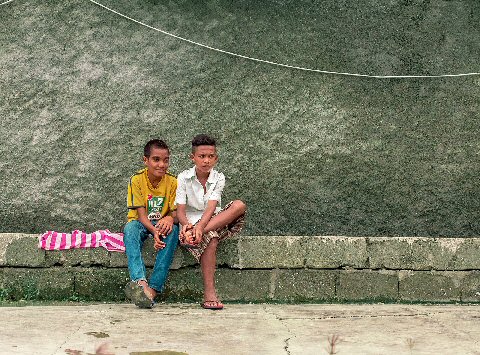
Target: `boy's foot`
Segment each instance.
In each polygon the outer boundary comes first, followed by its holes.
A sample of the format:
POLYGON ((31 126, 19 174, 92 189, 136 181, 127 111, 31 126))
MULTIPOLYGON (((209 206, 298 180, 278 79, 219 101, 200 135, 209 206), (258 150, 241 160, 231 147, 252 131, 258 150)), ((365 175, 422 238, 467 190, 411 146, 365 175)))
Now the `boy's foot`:
POLYGON ((221 302, 217 300, 218 301, 204 301, 201 306, 205 309, 216 310, 220 310, 224 308, 224 306, 221 302))
POLYGON ((125 293, 128 299, 132 301, 134 304, 140 308, 152 308, 154 304, 153 299, 149 298, 145 292, 144 287, 140 285, 134 281, 130 281, 125 288, 125 293))

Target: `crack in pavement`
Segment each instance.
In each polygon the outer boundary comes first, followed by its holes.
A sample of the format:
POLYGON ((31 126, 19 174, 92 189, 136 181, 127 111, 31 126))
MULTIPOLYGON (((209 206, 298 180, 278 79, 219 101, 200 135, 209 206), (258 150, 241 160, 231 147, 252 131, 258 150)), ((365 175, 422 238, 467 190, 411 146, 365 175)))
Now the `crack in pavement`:
POLYGON ((289 342, 291 338, 290 337, 284 340, 285 345, 284 348, 287 354, 287 355, 291 355, 290 351, 289 350, 289 342))
POLYGON ((292 332, 285 321, 289 318, 284 318, 280 317, 272 310, 268 310, 266 306, 264 304, 263 309, 266 314, 273 315, 275 318, 277 320, 284 326, 290 336, 289 337, 284 339, 283 341, 284 345, 284 349, 287 355, 291 355, 291 353, 289 349, 290 345, 290 341, 291 339, 297 337, 292 332))
POLYGON ((364 318, 373 318, 406 317, 418 317, 416 316, 429 317, 435 315, 442 314, 446 312, 439 312, 437 313, 427 313, 405 314, 381 315, 360 315, 338 316, 333 316, 311 317, 281 317, 276 314, 277 319, 282 320, 318 320, 341 319, 364 318))
POLYGON ((439 319, 437 319, 433 318, 432 321, 437 324, 438 327, 444 330, 445 333, 449 333, 451 334, 452 332, 462 337, 464 336, 468 338, 469 340, 473 341, 475 350, 478 349, 476 345, 480 343, 480 342, 477 337, 473 337, 471 333, 461 330, 455 327, 448 327, 439 319))
POLYGON ((61 344, 60 345, 55 351, 55 353, 56 353, 62 349, 72 337, 79 333, 83 326, 83 324, 80 324, 77 330, 72 332, 66 337, 65 341, 61 344))
POLYGON ((262 308, 266 314, 274 316, 276 320, 278 320, 285 328, 290 336, 289 337, 284 339, 283 341, 284 345, 284 349, 287 355, 291 355, 291 353, 289 349, 290 344, 289 343, 293 336, 294 338, 295 336, 285 322, 286 318, 282 318, 277 315, 273 310, 268 310, 266 305, 265 304, 262 308))

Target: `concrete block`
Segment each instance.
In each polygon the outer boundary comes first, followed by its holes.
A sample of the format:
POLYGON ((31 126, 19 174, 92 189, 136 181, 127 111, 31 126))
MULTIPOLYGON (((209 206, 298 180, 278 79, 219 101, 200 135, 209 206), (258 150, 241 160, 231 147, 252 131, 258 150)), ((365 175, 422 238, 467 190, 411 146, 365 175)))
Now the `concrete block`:
POLYGON ((399 237, 393 237, 383 238, 380 237, 376 238, 368 238, 367 247, 370 264, 370 268, 375 269, 382 269, 380 268, 399 270, 448 270, 450 264, 455 252, 452 248, 443 245, 435 238, 399 237))
POLYGON ((171 271, 173 269, 178 269, 182 267, 184 263, 184 259, 187 257, 181 249, 182 248, 177 247, 177 248, 175 251, 173 259, 171 264, 170 267, 171 271))
POLYGON ((199 265, 199 264, 197 261, 189 251, 184 248, 180 246, 177 249, 177 250, 182 256, 182 262, 181 266, 183 267, 194 266, 192 267, 199 265))
POLYGON ((311 237, 305 237, 306 259, 305 267, 310 268, 321 268, 332 269, 344 267, 364 268, 368 267, 367 262, 366 239, 361 237, 356 237, 315 236, 311 237))
POLYGON ((217 265, 222 265, 232 267, 239 266, 240 264, 239 253, 240 241, 242 237, 236 237, 221 241, 218 245, 217 250, 217 265))
POLYGON ((445 248, 449 248, 453 250, 455 254, 453 259, 449 266, 449 270, 480 270, 480 238, 438 238, 439 243, 445 248))
POLYGON ((336 290, 337 299, 343 301, 396 301, 398 298, 398 276, 396 272, 392 271, 357 270, 343 270, 338 272, 338 276, 336 290))
POLYGON ((456 272, 440 271, 401 271, 399 274, 399 299, 403 301, 437 302, 460 301, 461 290, 460 283, 460 279, 462 275, 456 272))
POLYGON ((109 267, 118 268, 126 268, 128 267, 128 263, 126 254, 123 252, 110 252, 109 259, 109 267))
POLYGON ((290 236, 286 237, 266 236, 244 236, 239 239, 239 263, 231 266, 237 268, 303 268, 305 259, 305 248, 303 243, 304 237, 294 237, 290 236))
POLYGON ((176 270, 171 270, 168 277, 167 282, 163 291, 159 296, 159 300, 174 302, 200 302, 203 298, 203 284, 201 272, 199 268, 190 267, 176 270))
POLYGON ((87 248, 85 249, 72 249, 59 251, 57 250, 45 252, 45 258, 47 266, 80 266, 84 267, 97 266, 103 266, 108 267, 110 264, 110 252, 103 248, 87 248))
POLYGON ((125 296, 124 289, 129 279, 128 271, 125 269, 120 269, 88 268, 74 268, 75 284, 75 292, 81 299, 97 301, 125 301, 125 296))
POLYGON ((480 271, 473 271, 471 272, 466 272, 466 275, 462 278, 461 283, 461 302, 480 302, 480 271))
POLYGON ((272 293, 272 299, 280 301, 291 302, 320 301, 333 300, 335 296, 336 271, 326 270, 311 270, 302 269, 298 270, 273 270, 274 278, 272 293))
POLYGON ((5 266, 34 267, 45 266, 45 251, 38 248, 38 235, 26 234, 2 234, 0 241, 0 265, 5 266))
POLYGON ((268 270, 244 270, 218 269, 216 273, 216 286, 220 299, 227 301, 251 301, 260 302, 269 300, 271 298, 270 291, 272 280, 272 271, 268 270))
POLYGON ((74 294, 74 278, 72 270, 63 268, 41 268, 37 269, 25 268, 2 268, 0 271, 0 292, 1 298, 11 300, 69 300, 74 294))

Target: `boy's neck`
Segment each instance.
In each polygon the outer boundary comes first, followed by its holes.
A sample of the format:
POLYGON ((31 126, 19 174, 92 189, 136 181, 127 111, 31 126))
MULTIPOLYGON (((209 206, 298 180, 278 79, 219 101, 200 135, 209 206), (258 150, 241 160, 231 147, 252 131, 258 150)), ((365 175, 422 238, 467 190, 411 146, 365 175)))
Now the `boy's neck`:
POLYGON ((207 172, 209 173, 205 173, 199 172, 196 168, 195 166, 195 174, 197 178, 197 179, 202 180, 208 180, 208 178, 210 174, 211 171, 207 172))
POLYGON ((160 182, 163 179, 163 175, 161 178, 157 178, 153 176, 149 173, 148 168, 147 169, 147 177, 151 185, 155 188, 157 187, 160 182))

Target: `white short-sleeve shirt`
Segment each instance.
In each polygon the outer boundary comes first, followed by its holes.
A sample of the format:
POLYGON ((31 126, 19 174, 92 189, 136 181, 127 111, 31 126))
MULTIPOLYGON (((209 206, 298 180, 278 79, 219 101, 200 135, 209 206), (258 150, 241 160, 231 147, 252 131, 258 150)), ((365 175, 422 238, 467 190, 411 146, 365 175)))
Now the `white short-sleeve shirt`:
POLYGON ((186 215, 189 223, 194 224, 201 218, 209 200, 216 200, 218 203, 215 212, 218 212, 221 208, 221 196, 225 183, 225 178, 224 174, 212 169, 210 172, 206 185, 206 194, 202 185, 196 177, 195 167, 184 171, 179 174, 177 178, 178 182, 175 204, 186 204, 186 215))

